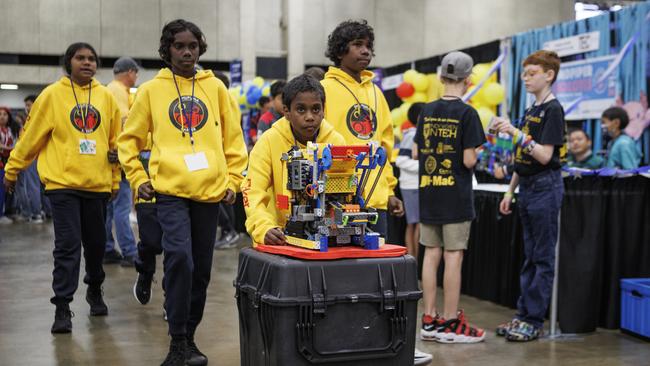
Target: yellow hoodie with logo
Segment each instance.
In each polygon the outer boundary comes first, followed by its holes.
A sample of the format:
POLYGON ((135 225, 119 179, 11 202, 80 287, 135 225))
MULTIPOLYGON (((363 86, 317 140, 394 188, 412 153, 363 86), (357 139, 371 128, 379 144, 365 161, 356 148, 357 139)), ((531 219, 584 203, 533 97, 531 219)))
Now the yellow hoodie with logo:
POLYGON ((179 103, 179 97, 171 70, 166 67, 158 73, 155 78, 141 85, 122 132, 118 140, 118 150, 121 163, 134 192, 144 183, 150 180, 156 192, 203 202, 220 202, 228 188, 238 193, 247 164, 247 153, 240 124, 232 107, 229 94, 223 83, 214 76, 211 71, 199 71, 195 74, 194 95, 192 100, 192 78, 185 78, 177 75, 176 79, 183 103, 179 103), (138 153, 146 147, 148 133, 151 133, 152 143, 148 176, 138 158, 138 153), (191 122, 194 149, 190 142, 190 134, 185 120, 180 116, 183 109, 191 122), (207 163, 207 167, 187 163, 192 156, 199 157, 207 163))
POLYGON ((100 193, 107 193, 118 190, 120 178, 119 170, 108 161, 107 153, 109 149, 115 149, 121 122, 120 110, 115 99, 109 90, 94 79, 86 86, 73 85, 80 108, 76 105, 70 78, 66 76, 45 88, 34 103, 27 120, 24 131, 11 155, 6 168, 5 177, 11 181, 16 181, 18 173, 28 167, 38 155, 37 166, 40 178, 47 190, 69 189, 100 193), (95 145, 94 153, 82 154, 80 146, 83 140, 93 141, 95 145), (84 129, 83 116, 87 116, 84 129), (88 108, 89 92, 91 99, 88 108))
MULTIPOLYGON (((394 137, 390 109, 381 90, 372 81, 374 73, 365 69, 361 74, 361 83, 357 82, 348 74, 339 68, 330 66, 321 83, 324 87, 327 101, 325 105, 325 117, 345 139, 347 144, 365 144, 372 141, 385 148, 389 159, 391 158, 394 144, 394 137)), ((393 191, 398 182, 388 161, 367 206, 387 210, 388 197, 394 195, 393 191)), ((368 194, 380 169, 375 169, 371 175, 364 192, 365 198, 368 194)))
MULTIPOLYGON (((242 191, 244 199, 244 205, 247 217, 246 228, 253 240, 254 246, 264 242, 265 235, 268 230, 285 226, 287 212, 276 208, 276 194, 288 195, 289 192, 283 184, 284 169, 281 159, 282 154, 288 152, 294 144, 304 147, 296 141, 292 132, 289 121, 283 117, 273 124, 272 128, 263 134, 254 146, 250 154, 250 162, 247 176, 242 185, 242 191)), ((345 145, 345 139, 324 119, 320 127, 316 142, 337 145, 345 145)))

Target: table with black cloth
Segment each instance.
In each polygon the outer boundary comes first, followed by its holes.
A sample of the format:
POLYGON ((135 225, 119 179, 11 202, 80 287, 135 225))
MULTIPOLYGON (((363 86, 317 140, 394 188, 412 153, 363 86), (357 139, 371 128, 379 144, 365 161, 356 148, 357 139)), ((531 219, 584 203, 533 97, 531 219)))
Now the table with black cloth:
MULTIPOLYGON (((599 177, 565 178, 565 194, 561 213, 558 317, 563 333, 582 333, 595 331, 597 327, 618 328, 620 320, 620 278, 650 277, 650 179, 640 176, 623 178, 599 177)), ((465 255, 462 273, 462 293, 513 308, 519 295, 519 273, 523 260, 523 245, 522 230, 515 203, 512 215, 502 216, 498 209, 503 192, 482 190, 480 184, 475 193, 476 220, 472 224, 468 250, 465 255)), ((389 231, 398 232, 401 225, 393 220, 389 231)), ((420 264, 424 247, 420 247, 420 264)))

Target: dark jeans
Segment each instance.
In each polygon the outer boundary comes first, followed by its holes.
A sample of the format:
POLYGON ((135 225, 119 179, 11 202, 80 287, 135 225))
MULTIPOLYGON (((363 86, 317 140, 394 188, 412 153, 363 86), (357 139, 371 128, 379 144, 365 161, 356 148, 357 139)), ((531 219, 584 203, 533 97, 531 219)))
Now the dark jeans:
POLYGON ((236 231, 234 224, 235 220, 235 215, 233 206, 224 203, 220 203, 219 206, 218 225, 222 230, 222 235, 226 235, 224 234, 227 233, 236 231))
POLYGON ((137 245, 137 256, 135 260, 135 266, 137 271, 143 274, 154 275, 156 267, 156 256, 163 252, 161 241, 163 233, 158 219, 156 203, 137 203, 135 206, 137 216, 139 236, 140 240, 137 245))
POLYGON ((521 270, 520 279, 521 294, 517 303, 517 318, 532 324, 537 327, 542 328, 552 293, 552 287, 554 276, 555 252, 558 235, 559 214, 562 202, 564 188, 560 170, 549 170, 529 177, 520 177, 518 201, 520 215, 523 228, 524 250, 525 260, 521 270))
POLYGON ((210 280, 214 241, 216 233, 218 210, 218 203, 204 203, 182 198, 160 194, 156 194, 156 203, 159 221, 163 231, 162 244, 164 255, 164 268, 163 287, 165 291, 169 331, 171 335, 193 334, 202 318, 206 299, 206 290, 210 280))
POLYGON ((103 283, 105 276, 102 263, 106 238, 104 227, 104 221, 106 206, 106 198, 87 198, 71 193, 53 193, 48 195, 52 206, 55 239, 53 281, 54 297, 50 298, 54 305, 70 303, 78 286, 82 245, 85 262, 85 270, 84 283, 95 286, 99 286, 103 283))

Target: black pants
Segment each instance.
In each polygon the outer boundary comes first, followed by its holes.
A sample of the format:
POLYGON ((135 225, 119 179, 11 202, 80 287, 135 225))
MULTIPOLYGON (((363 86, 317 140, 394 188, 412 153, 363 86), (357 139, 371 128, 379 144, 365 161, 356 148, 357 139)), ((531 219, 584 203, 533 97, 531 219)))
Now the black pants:
POLYGON ((81 251, 82 245, 85 262, 85 271, 84 282, 90 286, 99 286, 103 283, 105 275, 102 265, 106 235, 104 228, 105 214, 107 200, 103 198, 89 198, 71 193, 55 193, 47 195, 51 201, 55 237, 53 283, 54 297, 50 298, 53 304, 67 304, 71 302, 78 285, 80 267, 81 251))
POLYGON ((161 241, 163 234, 158 218, 156 204, 154 203, 137 203, 135 206, 137 216, 139 236, 139 241, 137 245, 137 249, 138 255, 135 261, 136 270, 140 273, 148 275, 154 275, 156 267, 156 256, 163 252, 161 241))
POLYGON ((223 203, 219 204, 218 226, 221 227, 223 235, 226 233, 236 231, 234 224, 235 220, 235 214, 233 206, 223 203))
POLYGON ((163 287, 165 291, 169 331, 171 335, 193 334, 202 318, 206 299, 206 292, 210 279, 213 254, 213 246, 216 233, 218 210, 218 203, 203 203, 157 193, 156 200, 159 221, 163 231, 162 244, 164 255, 164 270, 163 287))

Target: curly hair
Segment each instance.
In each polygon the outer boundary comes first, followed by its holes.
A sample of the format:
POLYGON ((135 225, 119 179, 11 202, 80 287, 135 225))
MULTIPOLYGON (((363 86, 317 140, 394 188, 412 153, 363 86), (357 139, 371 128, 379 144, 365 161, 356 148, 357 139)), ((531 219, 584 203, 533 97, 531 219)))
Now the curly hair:
POLYGON ((328 37, 327 48, 325 55, 328 58, 338 67, 341 62, 340 57, 346 54, 349 50, 348 43, 357 39, 368 39, 368 46, 370 49, 372 55, 374 58, 374 32, 372 27, 368 25, 367 20, 354 21, 350 19, 339 24, 328 37))
POLYGON ((282 92, 282 103, 290 110, 292 101, 294 100, 299 93, 303 93, 312 92, 317 94, 323 105, 325 104, 325 93, 324 89, 318 80, 308 75, 303 74, 296 77, 287 83, 282 92))
POLYGON ((78 42, 70 45, 67 49, 62 59, 62 65, 67 75, 71 75, 71 59, 75 56, 76 52, 82 49, 87 49, 91 51, 94 56, 96 60, 97 68, 101 66, 100 60, 94 48, 90 44, 83 42, 78 42))
POLYGON ((185 31, 190 31, 195 36, 199 43, 199 56, 203 55, 207 49, 207 43, 204 35, 198 26, 191 22, 181 19, 177 19, 168 23, 163 27, 158 52, 161 58, 165 63, 170 64, 171 62, 171 56, 169 50, 173 43, 176 34, 185 31))

